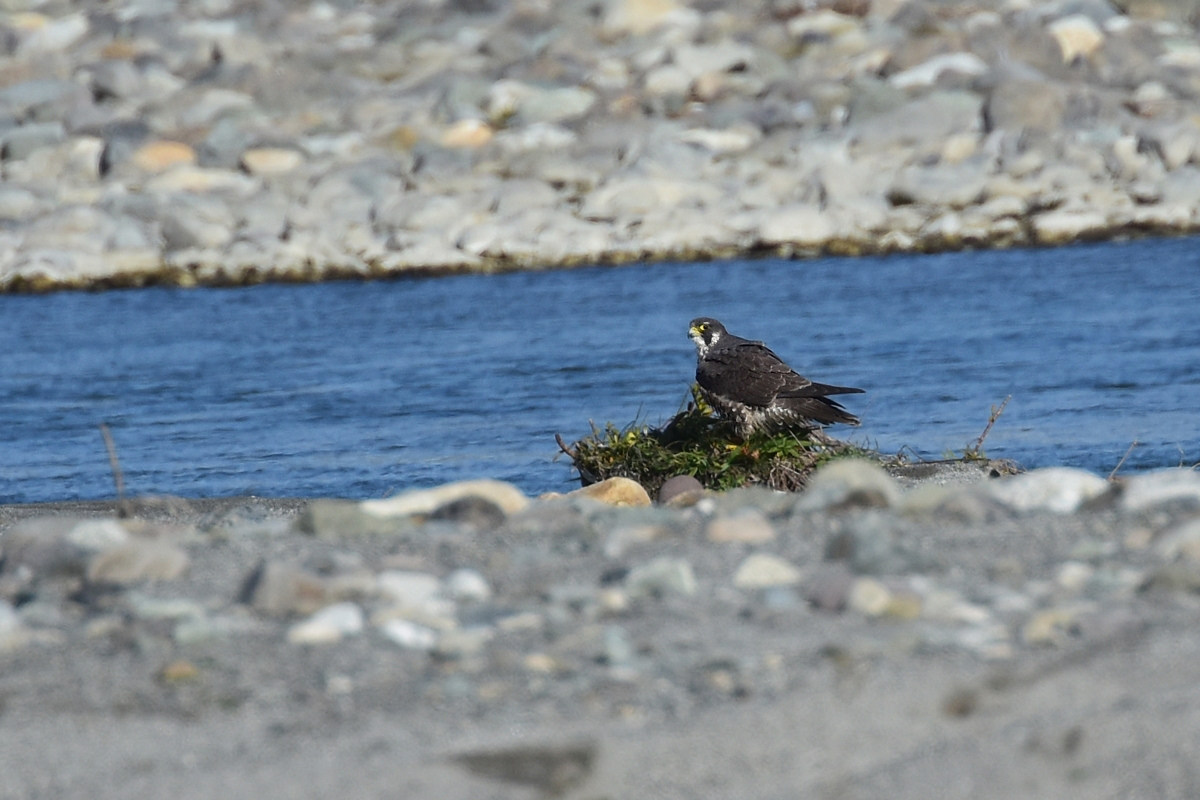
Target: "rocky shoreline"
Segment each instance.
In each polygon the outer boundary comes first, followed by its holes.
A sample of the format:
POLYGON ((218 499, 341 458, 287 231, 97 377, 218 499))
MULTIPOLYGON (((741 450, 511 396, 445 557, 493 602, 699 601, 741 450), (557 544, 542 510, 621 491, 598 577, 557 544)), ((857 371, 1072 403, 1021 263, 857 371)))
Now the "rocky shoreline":
POLYGON ((164 284, 186 286, 498 270, 748 255, 859 254, 1058 244, 1089 239, 1189 233, 1200 230, 1200 49, 1195 2, 1179 0, 1077 0, 946 3, 921 0, 766 0, 729 4, 677 0, 384 2, 291 4, 266 0, 149 0, 131 3, 5 0, 0 6, 0 282, 3 292, 164 284))
POLYGON ((1200 741, 1200 473, 1180 468, 1109 481, 1078 469, 1053 468, 1000 477, 985 464, 911 465, 889 473, 868 462, 838 461, 821 468, 803 493, 686 490, 656 502, 625 478, 535 500, 496 480, 452 484, 375 501, 145 498, 128 502, 0 506, 0 789, 0 797, 206 797, 215 788, 276 796, 537 797, 868 797, 1190 797, 1200 785, 1193 758, 1200 741))

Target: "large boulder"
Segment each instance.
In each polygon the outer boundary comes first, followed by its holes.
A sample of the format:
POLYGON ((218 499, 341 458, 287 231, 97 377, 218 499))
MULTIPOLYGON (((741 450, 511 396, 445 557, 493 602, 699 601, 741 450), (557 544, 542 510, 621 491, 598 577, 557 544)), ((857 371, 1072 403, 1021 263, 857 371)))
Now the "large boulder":
POLYGON ((893 110, 850 125, 850 132, 856 144, 861 148, 873 150, 889 147, 934 144, 939 149, 944 140, 954 134, 978 131, 981 127, 983 99, 978 95, 967 91, 937 91, 907 103, 893 110))
POLYGON ((1017 79, 1001 82, 991 90, 984 108, 984 119, 987 130, 1031 131, 1048 132, 1062 129, 1067 109, 1067 98, 1065 90, 1056 83, 1027 79, 1017 79))

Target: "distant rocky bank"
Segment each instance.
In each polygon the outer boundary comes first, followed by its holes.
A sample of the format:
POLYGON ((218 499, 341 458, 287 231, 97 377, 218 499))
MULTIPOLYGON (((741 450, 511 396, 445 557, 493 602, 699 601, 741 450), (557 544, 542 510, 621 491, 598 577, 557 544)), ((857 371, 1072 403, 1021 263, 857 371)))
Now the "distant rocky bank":
POLYGON ((0 9, 0 291, 152 284, 236 284, 749 255, 854 254, 1059 243, 1126 235, 1187 233, 1200 229, 1200 47, 1197 0, 1077 0, 950 3, 925 0, 764 0, 725 4, 698 0, 447 0, 294 4, 269 0, 148 0, 132 3, 2 0, 0 9))

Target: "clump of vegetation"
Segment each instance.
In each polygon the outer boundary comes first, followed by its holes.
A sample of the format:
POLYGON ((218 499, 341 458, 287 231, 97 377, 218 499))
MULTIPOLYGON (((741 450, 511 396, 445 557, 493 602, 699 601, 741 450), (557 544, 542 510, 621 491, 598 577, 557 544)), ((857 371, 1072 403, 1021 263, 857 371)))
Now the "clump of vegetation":
POLYGON ((610 422, 568 447, 560 438, 559 446, 570 459, 585 485, 620 475, 637 481, 653 495, 669 477, 685 474, 694 476, 709 489, 722 490, 756 484, 787 492, 803 488, 810 474, 820 465, 835 458, 858 457, 881 459, 878 453, 831 438, 819 430, 809 431, 799 428, 756 434, 744 441, 736 435, 732 423, 716 418, 693 385, 691 403, 659 429, 635 424, 621 429, 610 422))

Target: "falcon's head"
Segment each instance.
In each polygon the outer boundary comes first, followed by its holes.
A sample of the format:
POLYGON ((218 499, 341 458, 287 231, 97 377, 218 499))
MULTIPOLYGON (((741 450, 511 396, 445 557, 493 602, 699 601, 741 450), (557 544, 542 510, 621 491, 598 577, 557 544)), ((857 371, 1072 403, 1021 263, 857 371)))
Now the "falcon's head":
POLYGON ((705 317, 699 317, 690 322, 689 335, 697 347, 698 354, 701 359, 705 357, 710 347, 716 343, 726 332, 725 327, 717 320, 705 317))

